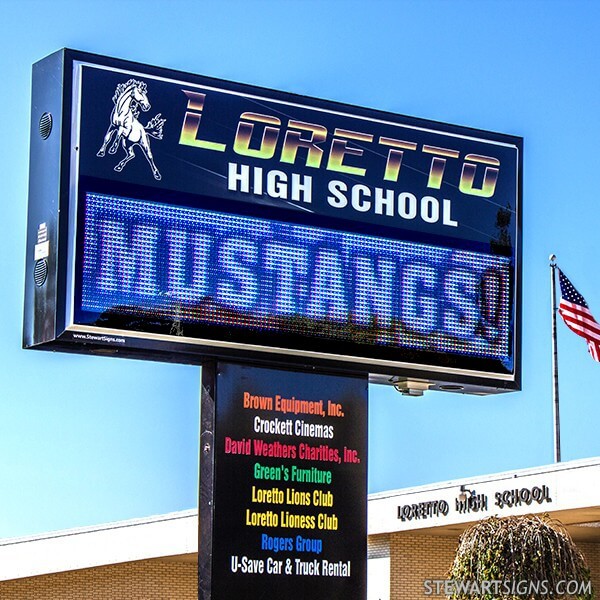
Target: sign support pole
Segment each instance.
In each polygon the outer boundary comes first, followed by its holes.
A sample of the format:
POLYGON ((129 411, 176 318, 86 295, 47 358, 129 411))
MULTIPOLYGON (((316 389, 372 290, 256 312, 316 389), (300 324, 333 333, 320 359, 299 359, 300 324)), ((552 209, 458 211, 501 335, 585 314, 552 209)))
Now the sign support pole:
POLYGON ((553 389, 553 404, 554 438, 554 460, 556 463, 561 462, 560 422, 559 399, 558 366, 557 339, 557 334, 556 315, 557 311, 556 296, 556 283, 555 274, 557 266, 556 263, 556 257, 553 253, 549 258, 550 262, 551 286, 552 318, 552 350, 553 360, 552 367, 553 389))
POLYGON ((198 600, 258 599, 267 597, 300 600, 308 598, 343 598, 349 600, 367 600, 367 519, 368 379, 363 375, 318 371, 308 368, 291 370, 263 364, 219 361, 202 365, 198 566, 198 600))
POLYGON ((201 370, 200 442, 199 447, 200 454, 198 531, 198 600, 210 600, 212 585, 212 550, 214 505, 213 501, 214 483, 214 439, 215 417, 216 377, 216 362, 212 361, 202 365, 201 370))

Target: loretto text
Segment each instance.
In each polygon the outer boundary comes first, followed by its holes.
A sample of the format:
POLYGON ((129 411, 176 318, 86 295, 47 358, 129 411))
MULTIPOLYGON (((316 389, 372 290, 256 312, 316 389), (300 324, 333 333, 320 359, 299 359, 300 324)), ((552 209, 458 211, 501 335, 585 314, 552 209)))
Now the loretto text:
MULTIPOLYGON (((427 144, 418 144, 415 140, 375 135, 368 131, 355 131, 335 126, 331 131, 322 124, 290 119, 284 124, 280 116, 248 111, 240 113, 237 123, 220 129, 233 132, 224 139, 204 139, 202 131, 202 121, 211 119, 211 110, 219 105, 219 97, 189 90, 182 90, 187 98, 187 107, 181 129, 179 144, 208 151, 221 152, 233 151, 236 155, 262 160, 277 160, 282 164, 299 165, 314 169, 325 168, 328 172, 340 173, 359 178, 367 176, 387 182, 400 182, 403 173, 415 168, 411 163, 411 156, 420 155, 431 158, 426 186, 431 189, 440 189, 444 180, 448 161, 460 161, 460 178, 449 183, 465 195, 490 198, 494 195, 501 165, 499 158, 472 153, 462 154, 458 149, 427 144), (374 166, 368 167, 364 159, 367 147, 369 155, 382 158, 374 166), (369 168, 378 170, 373 173, 368 172, 369 168), (482 175, 476 174, 479 169, 483 171, 482 175)), ((410 131, 390 124, 391 128, 405 133, 410 131)), ((360 123, 367 127, 368 120, 360 123)))

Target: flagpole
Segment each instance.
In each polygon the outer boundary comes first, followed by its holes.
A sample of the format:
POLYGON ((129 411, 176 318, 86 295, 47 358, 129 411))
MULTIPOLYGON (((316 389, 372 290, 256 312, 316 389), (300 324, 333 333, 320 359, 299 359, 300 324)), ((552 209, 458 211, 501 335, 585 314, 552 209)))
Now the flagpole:
POLYGON ((553 406, 554 428, 554 461, 557 463, 561 461, 560 424, 559 399, 558 368, 557 339, 557 334, 556 315, 557 311, 556 300, 556 256, 552 253, 549 258, 550 262, 551 278, 552 317, 552 346, 553 362, 552 366, 553 390, 553 406))

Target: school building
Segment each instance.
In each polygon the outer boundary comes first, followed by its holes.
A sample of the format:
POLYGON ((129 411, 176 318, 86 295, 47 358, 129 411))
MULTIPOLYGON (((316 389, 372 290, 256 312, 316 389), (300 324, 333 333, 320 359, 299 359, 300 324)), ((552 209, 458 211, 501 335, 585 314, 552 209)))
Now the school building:
MULTIPOLYGON (((444 580, 452 562, 460 534, 473 522, 494 515, 547 514, 564 524, 586 558, 591 571, 594 588, 600 591, 600 457, 373 494, 368 499, 368 600, 417 600, 421 598, 445 598, 440 594, 431 593, 435 581, 444 580)), ((181 600, 197 600, 198 519, 196 510, 26 537, 0 540, 0 599, 5 600, 181 600)))

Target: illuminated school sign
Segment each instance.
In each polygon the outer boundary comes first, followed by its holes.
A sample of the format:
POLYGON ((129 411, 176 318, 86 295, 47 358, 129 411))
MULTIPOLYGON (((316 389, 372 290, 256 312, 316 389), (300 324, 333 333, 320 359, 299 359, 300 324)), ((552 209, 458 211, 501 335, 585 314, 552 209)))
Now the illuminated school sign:
POLYGON ((83 352, 99 352, 189 362, 208 356, 309 365, 371 374, 373 381, 391 382, 404 377, 421 378, 437 388, 461 386, 472 393, 511 390, 520 387, 521 185, 522 142, 520 138, 438 123, 66 50, 44 59, 34 67, 27 285, 24 346, 83 352))

